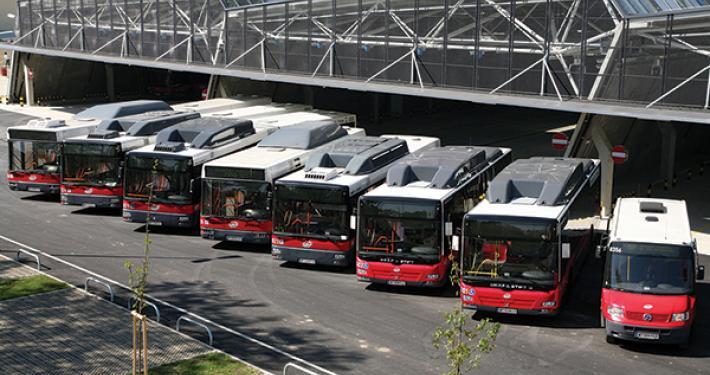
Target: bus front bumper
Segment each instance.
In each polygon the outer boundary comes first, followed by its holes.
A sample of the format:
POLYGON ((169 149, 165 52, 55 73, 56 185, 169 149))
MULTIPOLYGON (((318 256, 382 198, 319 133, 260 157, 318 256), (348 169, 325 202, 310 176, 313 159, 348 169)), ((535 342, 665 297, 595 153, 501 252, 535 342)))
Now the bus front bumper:
POLYGON ((342 267, 350 265, 354 260, 354 251, 337 251, 310 249, 305 249, 272 245, 272 255, 274 259, 289 262, 306 264, 319 265, 341 266, 342 267))
POLYGON ((50 184, 32 183, 20 182, 8 181, 8 185, 10 190, 17 191, 21 191, 36 192, 54 194, 59 194, 60 190, 60 184, 50 184))
POLYGON ((206 239, 222 241, 228 241, 261 244, 267 244, 271 243, 271 233, 267 232, 245 231, 234 230, 214 229, 205 228, 201 230, 201 236, 206 239))
POLYGON ((87 206, 92 207, 120 208, 121 206, 122 197, 116 196, 103 196, 79 194, 71 194, 63 193, 61 196, 61 203, 65 205, 87 206))
POLYGON ((608 320, 606 322, 606 335, 622 340, 637 342, 667 344, 681 344, 686 343, 690 340, 691 326, 687 325, 682 327, 648 327, 624 324, 608 320))
POLYGON ((555 316, 559 313, 559 309, 528 309, 510 308, 506 308, 491 306, 474 305, 464 302, 463 307, 466 309, 491 313, 511 315, 543 316, 555 316))
POLYGON ((364 282, 368 282, 376 284, 399 286, 424 287, 429 288, 438 288, 444 286, 447 280, 445 277, 440 280, 432 281, 411 281, 393 280, 383 279, 371 278, 364 276, 357 276, 358 281, 364 282))
POLYGON ((167 213, 153 212, 149 212, 137 210, 129 210, 123 209, 123 220, 127 222, 144 224, 147 220, 149 225, 155 226, 178 227, 192 227, 197 226, 198 222, 196 215, 167 213))

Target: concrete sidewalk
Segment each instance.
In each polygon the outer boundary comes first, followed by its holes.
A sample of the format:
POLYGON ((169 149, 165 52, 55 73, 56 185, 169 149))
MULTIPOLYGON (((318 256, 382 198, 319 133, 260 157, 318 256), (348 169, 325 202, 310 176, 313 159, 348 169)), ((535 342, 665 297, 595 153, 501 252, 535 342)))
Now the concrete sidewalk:
MULTIPOLYGON (((132 340, 131 319, 127 310, 76 288, 68 289, 13 299, 0 302, 0 366, 5 374, 25 373, 32 374, 46 373, 59 374, 127 374, 131 372, 131 350, 132 340)), ((214 349, 200 342, 149 320, 149 360, 152 367, 208 353, 214 349)), ((0 256, 0 278, 10 278, 36 275, 37 271, 0 256)))

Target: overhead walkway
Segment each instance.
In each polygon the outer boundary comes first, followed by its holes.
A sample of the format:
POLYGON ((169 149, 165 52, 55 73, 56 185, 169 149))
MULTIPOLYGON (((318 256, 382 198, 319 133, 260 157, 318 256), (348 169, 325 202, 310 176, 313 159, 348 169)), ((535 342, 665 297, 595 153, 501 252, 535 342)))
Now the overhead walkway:
POLYGON ((313 0, 284 1, 244 0, 19 0, 17 40, 11 45, 0 45, 21 52, 280 82, 530 107, 668 121, 709 123, 710 87, 710 10, 708 0, 313 0))

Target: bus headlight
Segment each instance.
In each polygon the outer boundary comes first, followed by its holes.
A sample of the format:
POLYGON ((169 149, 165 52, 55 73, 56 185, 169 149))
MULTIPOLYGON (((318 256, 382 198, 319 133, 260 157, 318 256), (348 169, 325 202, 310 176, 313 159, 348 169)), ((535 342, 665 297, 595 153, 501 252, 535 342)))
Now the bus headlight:
POLYGON ((473 300, 472 296, 468 295, 463 295, 463 300, 466 301, 471 301, 473 300))
POLYGON ((676 322, 687 321, 689 318, 689 312, 685 311, 687 312, 680 313, 676 313, 672 314, 671 322, 676 322))
POLYGON ((552 307, 556 306, 556 302, 554 301, 546 301, 542 303, 543 308, 544 307, 552 307))
POLYGON ((611 317, 612 319, 617 320, 623 318, 624 314, 624 310, 622 307, 614 306, 608 306, 607 308, 607 312, 611 317))
POLYGON ((367 270, 369 268, 369 264, 366 262, 361 261, 357 261, 356 263, 356 267, 360 269, 367 270))
POLYGON ((426 279, 433 280, 439 279, 440 276, 437 274, 428 274, 427 276, 426 274, 426 279))
POLYGON ((360 275, 367 275, 367 270, 365 269, 357 269, 357 274, 360 275))

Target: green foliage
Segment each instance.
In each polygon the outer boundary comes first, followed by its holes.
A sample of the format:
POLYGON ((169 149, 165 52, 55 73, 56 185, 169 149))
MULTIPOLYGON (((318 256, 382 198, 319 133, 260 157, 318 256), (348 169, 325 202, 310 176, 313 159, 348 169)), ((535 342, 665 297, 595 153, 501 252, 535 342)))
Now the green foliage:
MULTIPOLYGON (((153 242, 150 238, 150 230, 148 217, 146 217, 146 222, 144 226, 145 237, 144 238, 144 251, 142 260, 140 265, 135 265, 130 261, 124 261, 124 267, 128 270, 129 276, 129 286, 133 292, 135 299, 133 309, 142 314, 145 304, 145 294, 148 282, 149 270, 149 264, 150 246, 153 242)), ((155 177, 157 173, 157 167, 159 162, 156 158, 153 162, 152 171, 153 182, 149 186, 149 192, 147 204, 150 206, 154 195, 153 190, 155 183, 155 177)))
POLYGON ((207 354, 184 360, 160 366, 149 370, 149 374, 154 375, 208 375, 256 375, 260 372, 224 354, 217 352, 213 352, 207 354))
POLYGON ((26 296, 54 291, 67 288, 67 284, 58 281, 45 275, 38 275, 34 276, 10 279, 0 279, 0 301, 26 296))
MULTIPOLYGON (((436 328, 433 337, 433 345, 435 349, 444 351, 448 362, 448 368, 444 375, 458 375, 470 371, 479 366, 482 356, 492 351, 495 347, 495 343, 500 327, 500 323, 492 322, 488 319, 484 319, 478 322, 471 328, 470 325, 473 320, 471 316, 463 310, 460 302, 452 311, 444 314, 444 325, 436 328)), ((455 258, 450 257, 452 265, 450 279, 455 288, 459 286, 459 265, 455 258)))

